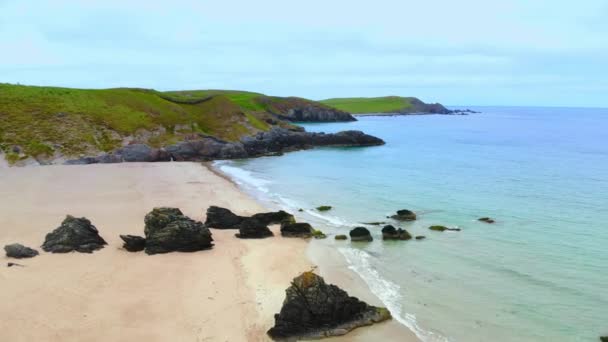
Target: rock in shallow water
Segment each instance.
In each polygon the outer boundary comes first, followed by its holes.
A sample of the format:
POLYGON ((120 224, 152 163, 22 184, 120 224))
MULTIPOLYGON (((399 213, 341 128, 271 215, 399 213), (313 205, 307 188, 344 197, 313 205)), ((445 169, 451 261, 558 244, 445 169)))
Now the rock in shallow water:
POLYGON ((78 218, 68 215, 61 225, 52 232, 47 234, 42 249, 47 252, 58 253, 66 253, 74 251, 85 253, 91 253, 96 250, 103 248, 107 243, 99 234, 95 226, 86 218, 78 218))
POLYGON ((40 253, 36 250, 17 243, 13 244, 7 245, 4 248, 7 257, 20 259, 23 258, 31 258, 36 256, 40 253))
POLYGON ((193 220, 186 216, 177 208, 164 208, 156 208, 145 217, 145 230, 146 241, 145 252, 148 254, 166 253, 175 251, 184 252, 191 252, 213 248, 211 232, 201 222, 193 220))
POLYGON ((495 220, 489 217, 481 217, 483 218, 479 218, 478 221, 479 221, 491 224, 496 222, 495 221, 495 220))
POLYGON ((408 240, 412 239, 412 236, 406 230, 399 228, 398 229, 391 225, 386 225, 382 230, 383 240, 408 240))
POLYGON ((342 235, 337 235, 335 236, 335 240, 346 240, 349 238, 345 235, 341 234, 342 235))
POLYGON ((462 229, 458 228, 450 228, 440 225, 434 225, 429 227, 430 230, 443 232, 444 231, 459 231, 462 229))
POLYGON ((323 278, 311 272, 306 272, 292 280, 290 287, 286 291, 286 296, 279 314, 275 314, 275 326, 268 331, 268 335, 275 341, 290 341, 302 339, 309 339, 343 335, 358 327, 380 322, 392 318, 388 309, 371 306, 354 297, 349 296, 346 292, 334 285, 329 285, 324 282, 323 278))
POLYGON ((146 245, 146 241, 144 237, 137 236, 131 235, 120 235, 120 238, 124 241, 123 248, 130 252, 138 252, 144 250, 146 245))
POLYGON ((416 215, 413 211, 405 209, 401 210, 398 210, 396 214, 390 217, 394 219, 401 221, 412 221, 417 219, 416 215))
POLYGON ((352 230, 351 230, 349 234, 351 239, 351 241, 372 241, 373 239, 370 232, 367 228, 361 227, 357 227, 352 230))
POLYGON ((248 218, 242 222, 239 226, 239 233, 235 234, 237 238, 248 239, 257 239, 270 237, 274 235, 272 232, 264 223, 257 219, 253 218, 248 218))

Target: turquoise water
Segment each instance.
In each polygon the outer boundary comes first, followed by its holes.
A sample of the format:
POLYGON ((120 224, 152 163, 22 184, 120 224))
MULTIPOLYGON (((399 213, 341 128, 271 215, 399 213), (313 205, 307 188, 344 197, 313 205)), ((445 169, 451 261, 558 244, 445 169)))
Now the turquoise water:
POLYGON ((479 108, 484 114, 464 116, 437 116, 360 117, 357 123, 305 124, 306 130, 331 132, 347 129, 358 129, 382 138, 387 142, 386 146, 366 148, 327 148, 290 153, 283 156, 219 163, 220 168, 231 175, 245 187, 273 205, 291 210, 306 209, 300 216, 331 234, 344 233, 361 222, 388 221, 385 217, 398 209, 407 208, 419 213, 419 220, 401 225, 414 235, 427 235, 423 241, 383 242, 380 237, 381 226, 368 226, 375 239, 372 243, 335 242, 331 237, 323 242, 337 248, 399 320, 428 341, 597 341, 599 334, 608 334, 608 109, 544 108, 479 108), (426 229, 433 223, 462 228, 460 232, 433 232, 426 229), (334 206, 333 210, 323 214, 315 212, 314 207, 325 204, 334 206), (498 220, 494 225, 477 222, 484 215, 498 220))

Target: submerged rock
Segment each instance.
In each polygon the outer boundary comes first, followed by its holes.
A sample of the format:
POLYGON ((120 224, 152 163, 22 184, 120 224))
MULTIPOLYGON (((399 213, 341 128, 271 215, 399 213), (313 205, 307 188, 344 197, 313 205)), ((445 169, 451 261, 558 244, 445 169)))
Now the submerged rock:
POLYGON ((483 218, 479 218, 478 221, 479 221, 491 224, 496 222, 495 221, 495 220, 489 217, 481 217, 483 218))
POLYGON ((346 240, 349 238, 345 235, 341 234, 342 235, 337 235, 335 236, 335 240, 346 240))
POLYGON ((279 314, 275 314, 275 325, 267 333, 275 341, 290 341, 302 339, 310 339, 342 335, 358 327, 369 325, 390 319, 391 315, 387 309, 371 306, 354 297, 349 296, 348 293, 334 285, 329 285, 324 282, 323 278, 311 272, 306 272, 292 280, 290 287, 286 291, 286 296, 279 314))
POLYGON ((281 235, 285 237, 289 237, 310 238, 314 230, 310 224, 306 223, 299 223, 283 222, 281 225, 281 235))
POLYGON ((142 251, 145 249, 146 245, 146 241, 144 237, 131 235, 120 235, 120 238, 124 241, 123 248, 130 252, 137 252, 142 251))
POLYGON ((458 228, 449 228, 445 226, 439 225, 434 225, 429 227, 430 230, 443 232, 444 231, 459 231, 462 229, 458 228))
POLYGON ((316 208, 319 211, 328 211, 332 209, 332 206, 328 206, 324 205, 325 206, 320 206, 316 208))
POLYGON ((412 221, 417 219, 416 215, 413 211, 405 209, 401 209, 403 210, 398 210, 395 215, 392 215, 391 218, 401 221, 412 221))
POLYGON ((426 238, 425 236, 419 235, 420 236, 416 236, 415 239, 418 240, 422 240, 426 238))
POLYGON ((285 221, 291 222, 295 222, 294 216, 282 210, 277 212, 257 213, 251 217, 259 221, 263 224, 267 226, 273 224, 280 224, 285 221))
POLYGON ((153 209, 145 218, 145 230, 146 241, 145 252, 149 254, 166 253, 175 251, 184 252, 191 252, 213 248, 212 240, 213 241, 211 232, 200 221, 195 221, 184 215, 179 209, 162 207, 153 209))
POLYGON ((399 228, 398 229, 391 225, 385 225, 387 226, 383 227, 382 232, 383 240, 408 240, 412 239, 412 236, 406 230, 399 228))
POLYGON ((256 239, 270 237, 274 235, 272 231, 261 221, 257 219, 252 217, 247 219, 240 223, 239 228, 239 233, 235 234, 236 237, 244 239, 256 239))
POLYGON ((228 209, 216 206, 210 206, 207 210, 206 217, 205 226, 212 228, 223 229, 238 229, 238 226, 245 218, 237 215, 228 209))
POLYGON ((349 234, 351 239, 351 241, 372 241, 373 239, 370 232, 367 228, 361 227, 357 227, 352 230, 351 230, 349 234))
POLYGON ((313 229, 312 236, 316 239, 325 239, 327 237, 323 232, 319 230, 313 229))
POLYGON ((47 234, 42 249, 47 252, 58 253, 66 253, 74 251, 85 253, 91 253, 96 250, 103 248, 107 243, 99 234, 95 226, 86 218, 78 218, 68 215, 64 220, 60 226, 53 231, 47 234))
POLYGON ((31 258, 39 255, 39 252, 36 250, 22 245, 17 243, 13 244, 7 245, 4 248, 7 257, 20 259, 23 258, 31 258))

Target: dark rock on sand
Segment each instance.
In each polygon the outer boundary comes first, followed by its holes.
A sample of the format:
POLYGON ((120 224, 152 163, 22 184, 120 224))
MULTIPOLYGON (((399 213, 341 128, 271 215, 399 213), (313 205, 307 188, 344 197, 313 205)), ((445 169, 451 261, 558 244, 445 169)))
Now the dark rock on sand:
POLYGON ((142 251, 145 249, 146 245, 146 241, 144 237, 131 235, 120 235, 120 238, 124 241, 123 246, 123 248, 130 252, 137 252, 142 251))
POLYGON ((295 222, 294 216, 282 210, 276 212, 259 213, 252 216, 255 219, 266 225, 276 224, 280 224, 285 221, 291 222, 295 222))
POLYGON ((7 245, 4 248, 7 257, 20 259, 23 258, 31 258, 39 255, 39 252, 36 250, 22 245, 17 243, 13 244, 7 245))
POLYGON ((478 221, 479 221, 491 224, 496 222, 495 221, 495 220, 489 217, 481 217, 483 218, 479 218, 478 221))
POLYGON ((450 228, 440 225, 434 225, 429 227, 430 230, 443 232, 444 231, 459 231, 462 229, 458 228, 450 228))
POLYGON ((346 240, 349 238, 345 235, 344 235, 340 234, 342 235, 337 235, 335 236, 335 240, 346 240))
POLYGON ((325 206, 320 206, 316 208, 319 211, 328 211, 332 209, 332 206, 328 206, 324 205, 325 206))
POLYGON ((382 230, 383 240, 408 240, 412 239, 412 236, 406 230, 399 228, 398 229, 391 225, 386 225, 382 230))
POLYGON ((96 250, 103 248, 108 243, 100 236, 98 231, 94 225, 86 218, 78 218, 68 215, 59 227, 47 234, 42 249, 47 252, 58 253, 65 253, 75 251, 85 253, 91 253, 96 250))
POLYGON ((239 233, 235 234, 236 237, 244 239, 258 239, 263 238, 270 237, 274 235, 270 229, 261 221, 257 219, 252 217, 244 220, 239 225, 239 233))
POLYGON ((149 254, 166 253, 175 251, 184 252, 191 252, 213 248, 211 232, 201 222, 193 220, 186 216, 177 208, 164 208, 156 208, 145 217, 145 229, 146 243, 145 252, 149 254))
POLYGON ((351 230, 349 234, 351 239, 351 241, 372 241, 373 239, 368 229, 363 227, 357 227, 352 230, 351 230))
POLYGON ((348 293, 334 285, 329 285, 324 282, 323 278, 311 272, 305 272, 293 280, 290 287, 286 291, 286 296, 279 314, 275 314, 275 325, 268 331, 268 335, 275 341, 293 341, 303 339, 312 339, 332 336, 343 335, 358 327, 380 322, 392 318, 388 309, 371 306, 354 297, 349 296, 348 293))
POLYGON ((20 267, 24 267, 24 265, 16 263, 10 262, 8 264, 7 262, 7 267, 13 267, 15 266, 20 267))
POLYGON ((291 237, 308 238, 312 237, 312 234, 314 230, 310 224, 306 223, 299 223, 283 222, 281 225, 281 235, 285 237, 291 237))
POLYGON ((214 206, 210 206, 207 210, 206 217, 205 226, 212 228, 223 229, 238 229, 240 224, 246 217, 238 216, 228 209, 220 207, 214 206))
POLYGON ((413 211, 405 209, 401 210, 398 210, 396 214, 390 217, 394 219, 401 221, 411 221, 416 220, 416 215, 413 211))
POLYGON ((426 238, 425 236, 419 235, 420 236, 416 236, 415 239, 418 240, 422 240, 426 238))

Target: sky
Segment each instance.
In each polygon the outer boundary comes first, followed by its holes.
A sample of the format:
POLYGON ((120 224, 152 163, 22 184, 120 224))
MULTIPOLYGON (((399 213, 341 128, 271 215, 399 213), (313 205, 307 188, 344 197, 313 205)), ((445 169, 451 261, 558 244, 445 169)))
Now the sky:
POLYGON ((608 107, 608 0, 508 0, 498 1, 476 0, 376 0, 372 1, 316 0, 197 1, 191 0, 156 1, 122 0, 87 1, 83 0, 0 0, 0 82, 87 88, 138 87, 166 90, 199 89, 240 89, 281 96, 298 96, 316 99, 339 97, 400 95, 418 97, 425 101, 456 105, 520 105, 608 107))

